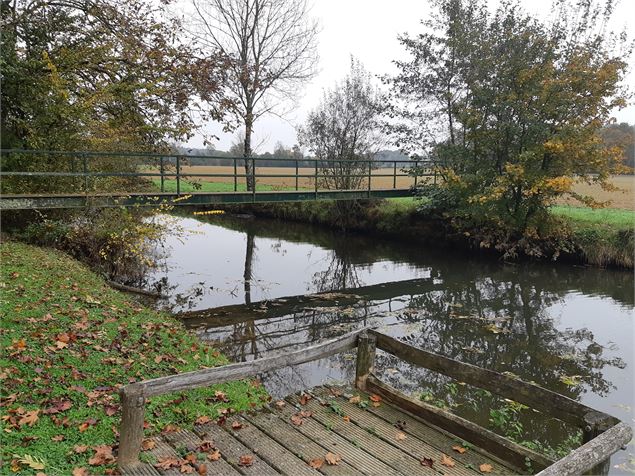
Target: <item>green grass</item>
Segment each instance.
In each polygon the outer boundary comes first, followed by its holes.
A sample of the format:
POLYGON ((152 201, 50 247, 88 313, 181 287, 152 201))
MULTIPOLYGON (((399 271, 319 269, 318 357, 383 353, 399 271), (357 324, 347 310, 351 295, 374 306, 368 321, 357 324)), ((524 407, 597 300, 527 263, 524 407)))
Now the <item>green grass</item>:
POLYGON ((564 217, 569 219, 571 223, 581 227, 596 225, 607 226, 616 229, 633 229, 635 226, 635 212, 629 210, 605 208, 607 209, 594 209, 583 207, 555 206, 551 208, 553 214, 564 217))
MULTIPOLYGON (((121 413, 117 388, 130 382, 222 364, 227 360, 216 351, 206 346, 168 315, 143 307, 125 295, 108 287, 103 280, 81 264, 60 252, 7 241, 0 246, 1 332, 0 375, 2 390, 0 405, 3 423, 2 440, 3 465, 0 474, 35 474, 38 470, 18 461, 34 458, 45 466, 40 471, 50 475, 70 474, 76 467, 92 468, 90 472, 101 474, 115 465, 89 466, 88 461, 95 453, 95 445, 116 445, 121 413), (77 445, 87 445, 89 449, 80 454, 74 450, 77 445), (30 425, 25 417, 28 411, 37 417, 30 425)), ((249 409, 269 399, 263 387, 256 383, 241 381, 217 387, 152 398, 146 406, 147 434, 159 433, 170 423, 186 429, 201 415, 216 419, 220 408, 249 409), (220 389, 227 394, 227 403, 217 401, 214 391, 220 389)))

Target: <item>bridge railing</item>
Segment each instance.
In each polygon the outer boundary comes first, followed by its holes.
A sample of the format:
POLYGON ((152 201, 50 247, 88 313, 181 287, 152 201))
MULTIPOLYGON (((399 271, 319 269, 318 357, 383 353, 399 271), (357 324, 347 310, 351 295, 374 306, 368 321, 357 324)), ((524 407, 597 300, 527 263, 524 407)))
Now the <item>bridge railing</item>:
POLYGON ((248 180, 255 184, 251 193, 280 190, 311 191, 316 194, 322 190, 404 190, 415 186, 423 180, 437 180, 434 168, 430 162, 412 159, 378 160, 366 159, 353 161, 334 159, 321 160, 302 158, 260 157, 228 157, 216 155, 184 155, 165 153, 76 151, 55 151, 4 149, 0 152, 0 177, 2 181, 0 192, 5 196, 18 193, 43 194, 50 196, 80 194, 104 194, 116 192, 141 193, 163 193, 176 194, 245 192, 248 180))

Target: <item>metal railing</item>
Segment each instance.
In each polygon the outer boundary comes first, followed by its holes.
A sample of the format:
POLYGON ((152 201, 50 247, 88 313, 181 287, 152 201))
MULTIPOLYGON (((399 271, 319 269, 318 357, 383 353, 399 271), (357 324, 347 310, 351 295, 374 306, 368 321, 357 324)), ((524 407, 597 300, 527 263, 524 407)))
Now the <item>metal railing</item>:
POLYGON ((168 180, 174 180, 176 196, 182 195, 184 183, 199 180, 217 182, 226 178, 225 183, 233 185, 233 191, 238 193, 241 182, 257 184, 251 192, 258 193, 257 185, 272 185, 262 181, 273 179, 289 180, 292 185, 282 184, 283 188, 297 191, 311 189, 315 192, 327 189, 334 190, 328 176, 336 175, 341 179, 356 179, 349 183, 357 182, 355 190, 380 188, 397 190, 407 188, 400 184, 402 178, 407 178, 412 182, 411 186, 417 186, 420 178, 428 176, 437 179, 431 163, 426 161, 405 159, 389 160, 355 159, 356 160, 264 157, 227 157, 215 155, 189 155, 129 152, 59 151, 3 149, 0 153, 0 177, 53 178, 60 179, 64 178, 79 179, 69 181, 74 190, 65 190, 63 194, 100 192, 94 179, 108 178, 142 178, 156 180, 160 192, 166 193, 168 180), (11 164, 7 170, 6 161, 21 156, 20 169, 11 164), (212 171, 198 171, 197 167, 231 168, 231 173, 224 170, 212 171), (288 169, 290 173, 266 173, 271 168, 288 169), (32 164, 40 169, 33 170, 27 157, 39 157, 32 164), (250 172, 240 170, 248 162, 250 172))

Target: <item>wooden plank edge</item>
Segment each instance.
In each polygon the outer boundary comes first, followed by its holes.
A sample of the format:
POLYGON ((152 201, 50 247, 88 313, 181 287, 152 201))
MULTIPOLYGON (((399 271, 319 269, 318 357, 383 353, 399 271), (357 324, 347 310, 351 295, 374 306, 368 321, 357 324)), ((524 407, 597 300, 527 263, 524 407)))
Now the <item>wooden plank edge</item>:
POLYGON ((539 472, 537 476, 570 476, 582 474, 589 470, 601 462, 607 459, 613 454, 630 442, 633 436, 633 431, 627 424, 620 422, 597 437, 574 450, 570 454, 554 463, 545 469, 539 472))
POLYGON ((486 389, 501 396, 529 406, 547 415, 582 428, 594 425, 600 420, 604 420, 606 428, 618 423, 617 419, 607 414, 602 413, 565 396, 531 383, 470 364, 466 363, 417 348, 369 328, 368 332, 376 336, 378 348, 391 354, 409 363, 423 367, 478 387, 486 389))
POLYGON ((143 395, 147 397, 202 387, 253 376, 263 372, 313 361, 352 349, 357 346, 357 336, 366 329, 361 329, 336 338, 296 351, 254 360, 249 362, 243 362, 162 377, 131 384, 121 389, 125 393, 129 387, 141 388, 143 395))
POLYGON ((541 470, 551 465, 553 461, 543 455, 528 449, 467 420, 439 408, 416 400, 377 379, 373 374, 366 381, 368 391, 379 395, 396 405, 400 410, 404 410, 472 444, 510 464, 519 469, 526 469, 527 457, 531 462, 533 468, 541 470))

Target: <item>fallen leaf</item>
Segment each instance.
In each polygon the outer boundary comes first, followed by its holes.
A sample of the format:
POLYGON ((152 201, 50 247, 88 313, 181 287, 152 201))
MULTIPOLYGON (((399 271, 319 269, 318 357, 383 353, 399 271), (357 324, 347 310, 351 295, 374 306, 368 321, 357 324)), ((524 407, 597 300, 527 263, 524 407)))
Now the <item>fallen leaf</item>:
POLYGON ((175 432, 179 431, 179 429, 176 425, 172 424, 168 424, 163 428, 162 433, 168 433, 175 432))
POLYGON ((310 411, 300 411, 299 414, 302 418, 308 418, 312 416, 312 412, 310 411))
POLYGON ((323 458, 314 458, 309 461, 309 466, 315 469, 320 469, 323 465, 325 461, 323 458))
POLYGON ((89 476, 88 470, 86 468, 82 467, 75 467, 72 472, 72 476, 89 476))
POLYGON ((451 458, 444 454, 442 454, 440 464, 445 466, 451 468, 455 466, 455 462, 451 458))
POLYGON ((368 398, 373 402, 381 402, 381 400, 382 400, 380 396, 375 394, 373 394, 368 398))
POLYGON ((452 447, 453 450, 461 454, 465 453, 467 450, 466 448, 462 446, 457 445, 452 447))
POLYGON ((291 416, 290 420, 294 425, 298 426, 302 425, 304 420, 303 419, 299 414, 295 414, 291 416))
POLYGON ((254 457, 251 455, 243 455, 239 457, 239 460, 238 465, 241 466, 252 466, 254 457))
POLYGON ((381 406, 381 403, 379 402, 372 402, 372 406, 376 408, 381 406))
POLYGON ((155 448, 156 444, 156 441, 151 439, 144 439, 142 443, 142 449, 143 451, 147 451, 152 449, 155 448))
POLYGON ((219 450, 217 449, 216 448, 213 452, 209 453, 208 452, 207 458, 211 461, 216 461, 220 459, 221 458, 221 454, 219 450))
POLYGON ((116 460, 112 454, 112 447, 108 445, 100 445, 94 447, 95 453, 88 461, 89 465, 93 465, 94 466, 99 465, 103 465, 112 463, 116 460))
POLYGON ((180 472, 183 474, 190 474, 194 473, 195 470, 194 467, 189 464, 181 464, 180 467, 180 472))
POLYGON ((87 445, 75 445, 73 449, 74 452, 78 454, 81 454, 86 452, 89 448, 87 445))
POLYGON ((484 473, 491 473, 493 469, 492 465, 488 464, 483 464, 479 465, 479 470, 484 473))
POLYGON ((308 401, 312 399, 312 396, 311 396, 307 394, 302 394, 299 400, 299 403, 302 405, 306 405, 308 401))
POLYGON ((204 415, 199 417, 195 420, 196 425, 197 424, 203 424, 207 423, 211 421, 211 418, 207 416, 204 415))
POLYGON ((33 426, 39 419, 39 414, 40 410, 32 410, 34 411, 29 411, 24 414, 20 419, 18 422, 19 427, 20 426, 25 426, 23 425, 33 426))
POLYGON ((207 453, 215 449, 214 444, 214 442, 209 440, 205 440, 207 441, 203 441, 197 448, 196 451, 198 452, 207 453))
POLYGON ((359 404, 361 401, 361 396, 357 395, 355 396, 354 396, 349 399, 349 403, 355 404, 359 404))
POLYGON ((420 463, 422 466, 426 466, 428 467, 433 468, 434 460, 431 458, 424 457, 421 461, 420 459, 420 463))
POLYGON ((55 442, 60 442, 64 440, 65 438, 65 436, 63 435, 57 435, 51 438, 51 440, 55 442))
POLYGON ((335 454, 331 452, 327 452, 325 456, 325 461, 330 465, 337 465, 339 464, 341 460, 341 456, 339 454, 335 454))
POLYGON ((158 459, 157 463, 154 466, 160 469, 167 470, 173 467, 178 466, 179 466, 180 461, 176 458, 172 457, 165 457, 158 459))
POLYGON ((104 408, 104 410, 107 416, 112 416, 117 413, 118 409, 116 406, 112 405, 105 405, 104 408))
POLYGON ((160 364, 162 362, 163 358, 163 357, 159 355, 154 358, 154 362, 157 364, 160 364))
POLYGON ((343 415, 343 420, 348 423, 350 422, 350 417, 346 415, 344 417, 343 415))
POLYGON ((401 441, 406 439, 406 434, 402 432, 398 432, 395 438, 397 439, 395 440, 401 441))
POLYGON ((237 430, 242 428, 244 426, 238 421, 233 421, 231 425, 232 429, 237 430))
POLYGON ((286 402, 283 400, 279 400, 275 402, 276 407, 279 407, 277 408, 282 409, 285 405, 286 407, 286 402))
POLYGON ((198 474, 202 476, 208 475, 207 474, 207 466, 204 464, 199 464, 197 470, 198 474))

